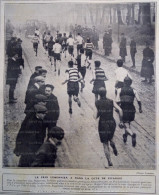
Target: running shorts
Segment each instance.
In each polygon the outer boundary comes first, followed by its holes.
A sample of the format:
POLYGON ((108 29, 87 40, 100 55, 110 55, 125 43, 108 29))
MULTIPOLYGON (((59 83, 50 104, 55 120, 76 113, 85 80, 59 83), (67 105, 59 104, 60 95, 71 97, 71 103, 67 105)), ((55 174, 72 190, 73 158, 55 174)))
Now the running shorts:
POLYGON ((61 61, 61 57, 60 53, 54 53, 54 60, 58 60, 61 61))
POLYGON ((75 96, 73 95, 78 96, 79 90, 79 84, 80 83, 76 82, 69 81, 67 84, 67 91, 68 95, 72 95, 75 96))

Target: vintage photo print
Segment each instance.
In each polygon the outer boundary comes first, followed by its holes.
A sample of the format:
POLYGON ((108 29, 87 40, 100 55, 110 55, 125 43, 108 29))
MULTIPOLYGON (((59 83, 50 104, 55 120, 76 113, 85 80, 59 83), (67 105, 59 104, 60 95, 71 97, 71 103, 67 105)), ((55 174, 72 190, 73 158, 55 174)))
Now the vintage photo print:
POLYGON ((21 168, 26 167, 48 167, 78 169, 111 169, 154 170, 156 166, 155 146, 156 130, 156 101, 155 94, 156 70, 155 57, 156 2, 126 2, 112 3, 96 1, 90 2, 67 1, 37 2, 14 2, 5 2, 4 9, 4 42, 4 95, 3 159, 3 167, 21 168))

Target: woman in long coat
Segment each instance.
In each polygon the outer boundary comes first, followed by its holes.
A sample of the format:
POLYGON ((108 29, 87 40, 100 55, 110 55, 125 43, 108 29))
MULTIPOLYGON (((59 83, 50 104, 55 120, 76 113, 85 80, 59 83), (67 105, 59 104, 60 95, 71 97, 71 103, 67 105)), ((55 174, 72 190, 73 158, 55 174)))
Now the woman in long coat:
POLYGON ((149 47, 149 43, 146 43, 146 47, 143 51, 143 55, 142 66, 140 75, 146 79, 141 81, 143 82, 147 82, 149 79, 149 83, 152 83, 152 75, 154 75, 154 69, 153 65, 154 57, 154 53, 152 49, 150 48, 149 47))

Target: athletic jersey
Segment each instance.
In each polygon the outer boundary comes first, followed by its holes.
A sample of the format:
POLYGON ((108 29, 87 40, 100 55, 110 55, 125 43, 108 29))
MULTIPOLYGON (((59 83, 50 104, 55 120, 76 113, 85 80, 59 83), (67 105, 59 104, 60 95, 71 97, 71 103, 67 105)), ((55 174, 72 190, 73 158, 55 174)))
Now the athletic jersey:
POLYGON ((123 87, 122 89, 121 87, 120 98, 120 102, 123 103, 128 103, 133 104, 135 96, 135 94, 133 90, 133 88, 129 87, 123 87))
POLYGON ((83 44, 83 40, 84 41, 82 37, 81 36, 77 36, 76 40, 77 38, 77 44, 81 44, 79 45, 83 44))
POLYGON ((86 56, 83 54, 81 54, 81 67, 86 67, 86 56))
POLYGON ((46 42, 49 42, 50 40, 51 35, 49 35, 47 34, 44 39, 45 39, 46 42))
POLYGON ((115 71, 116 79, 117 81, 124 82, 125 77, 128 76, 130 77, 128 78, 131 78, 132 80, 132 78, 126 69, 122 67, 118 67, 115 71))
POLYGON ((133 104, 134 100, 135 97, 137 101, 140 101, 140 99, 136 90, 130 87, 125 87, 124 85, 124 87, 117 90, 116 102, 121 102, 123 104, 133 104))
POLYGON ((73 67, 74 68, 70 68, 67 70, 68 74, 68 80, 72 82, 77 82, 79 78, 79 74, 78 69, 73 67))
POLYGON ((63 39, 62 45, 66 45, 67 41, 67 37, 64 36, 63 39))
POLYGON ((94 72, 95 74, 95 80, 103 80, 103 82, 106 78, 104 70, 101 68, 96 68, 94 72))
POLYGON ((50 40, 48 43, 48 48, 51 49, 52 49, 54 44, 55 44, 55 42, 50 40))
POLYGON ((93 43, 85 43, 85 49, 91 49, 91 51, 94 47, 93 43))
POLYGON ((67 39, 67 43, 69 46, 73 46, 74 42, 74 39, 73 38, 69 38, 67 39))
POLYGON ((32 42, 35 43, 39 43, 39 39, 36 35, 34 38, 33 36, 32 42))
POLYGON ((113 118, 113 101, 109 99, 105 98, 103 99, 97 100, 96 105, 98 112, 98 116, 101 118, 99 119, 105 121, 109 120, 112 120, 113 118))
POLYGON ((39 30, 35 30, 35 32, 39 37, 40 33, 39 30))
POLYGON ((59 43, 55 43, 53 46, 53 49, 54 53, 60 53, 62 49, 61 45, 59 43))

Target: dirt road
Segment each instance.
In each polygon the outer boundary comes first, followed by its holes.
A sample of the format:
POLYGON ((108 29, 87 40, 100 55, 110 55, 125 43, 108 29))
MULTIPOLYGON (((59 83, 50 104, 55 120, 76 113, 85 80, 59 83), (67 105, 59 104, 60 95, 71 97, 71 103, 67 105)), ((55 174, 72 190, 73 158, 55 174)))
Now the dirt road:
MULTIPOLYGON (((94 100, 94 96, 92 93, 93 86, 88 82, 92 79, 92 71, 87 69, 86 78, 86 86, 84 89, 83 93, 80 93, 79 97, 81 101, 81 108, 78 107, 74 101, 73 104, 73 113, 71 117, 68 111, 68 105, 67 86, 61 84, 65 79, 65 71, 67 67, 68 57, 66 59, 62 55, 61 75, 58 77, 51 66, 47 55, 42 47, 41 43, 39 47, 38 56, 36 57, 32 47, 32 44, 30 39, 23 38, 23 42, 22 45, 24 52, 25 67, 17 85, 15 94, 18 99, 18 103, 14 104, 8 104, 8 86, 5 86, 4 107, 4 151, 3 158, 4 166, 15 167, 18 163, 18 158, 14 155, 13 151, 15 144, 15 140, 21 124, 25 116, 24 111, 25 105, 24 100, 27 84, 32 73, 37 65, 43 66, 48 72, 46 82, 55 85, 54 93, 58 99, 60 107, 60 116, 57 125, 61 127, 65 130, 65 137, 62 144, 58 150, 58 157, 56 162, 56 166, 66 168, 104 169, 107 164, 104 153, 103 146, 100 142, 98 132, 98 120, 95 119, 96 111, 94 100)), ((155 169, 155 86, 142 83, 139 75, 132 73, 133 81, 133 86, 139 93, 143 106, 143 112, 141 115, 138 111, 138 105, 135 103, 137 109, 135 121, 132 124, 132 129, 137 135, 137 144, 135 148, 132 148, 130 136, 126 145, 122 142, 122 135, 124 131, 118 127, 119 120, 117 115, 114 111, 114 115, 116 120, 117 126, 114 139, 119 153, 117 157, 114 156, 111 149, 111 154, 113 165, 113 169, 155 169)), ((94 55, 92 60, 100 60, 103 68, 109 80, 106 83, 108 98, 114 99, 114 94, 115 74, 116 64, 109 61, 105 58, 99 57, 98 55, 94 55)))

